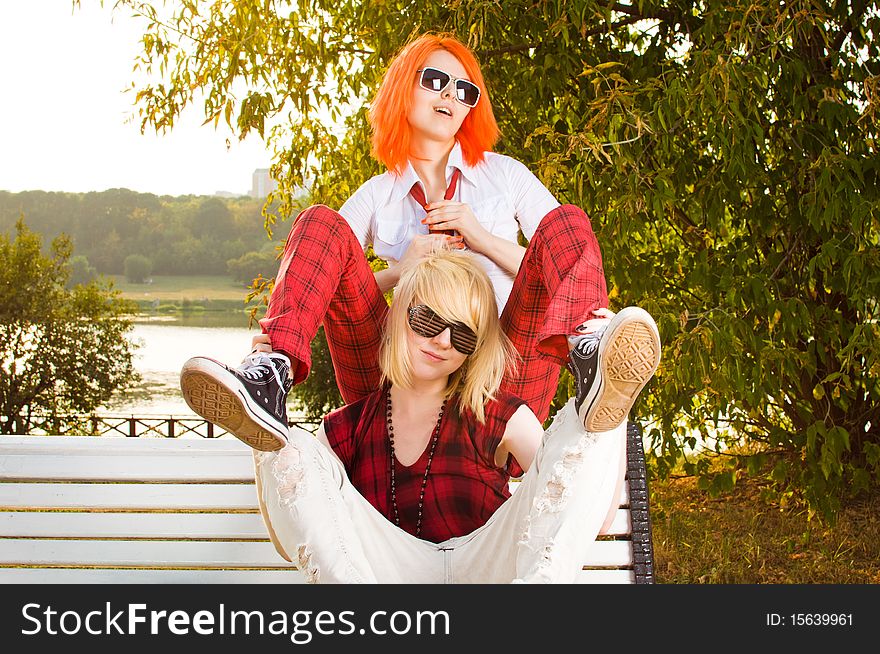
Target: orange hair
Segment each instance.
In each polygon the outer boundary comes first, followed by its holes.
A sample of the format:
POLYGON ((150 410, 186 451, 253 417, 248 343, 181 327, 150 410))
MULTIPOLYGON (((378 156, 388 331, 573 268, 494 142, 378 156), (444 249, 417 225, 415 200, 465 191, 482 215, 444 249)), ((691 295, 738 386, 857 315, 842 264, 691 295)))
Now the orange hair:
POLYGON ((418 71, 431 53, 437 50, 446 50, 461 62, 470 80, 481 89, 481 97, 476 106, 470 110, 456 136, 461 145, 464 161, 472 167, 483 161, 485 152, 493 147, 500 135, 479 65, 470 49, 452 36, 447 34, 425 34, 406 45, 395 57, 388 69, 377 91, 369 112, 369 119, 372 129, 372 155, 387 166, 389 170, 398 174, 402 173, 410 155, 411 128, 406 120, 412 105, 413 91, 418 71))

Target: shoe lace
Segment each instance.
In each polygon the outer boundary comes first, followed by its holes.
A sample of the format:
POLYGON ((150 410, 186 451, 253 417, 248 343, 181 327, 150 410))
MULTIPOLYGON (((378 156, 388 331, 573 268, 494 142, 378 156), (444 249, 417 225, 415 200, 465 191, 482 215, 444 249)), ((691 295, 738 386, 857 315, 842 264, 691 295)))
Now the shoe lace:
POLYGON ((593 353, 598 347, 600 341, 605 331, 604 329, 600 329, 584 334, 579 337, 574 345, 574 349, 582 356, 587 356, 593 353))
POLYGON ((267 354, 259 352, 246 356, 243 363, 248 364, 239 368, 241 374, 250 379, 256 379, 260 377, 264 368, 271 370, 279 387, 283 389, 284 385, 277 368, 273 365, 272 360, 267 354))

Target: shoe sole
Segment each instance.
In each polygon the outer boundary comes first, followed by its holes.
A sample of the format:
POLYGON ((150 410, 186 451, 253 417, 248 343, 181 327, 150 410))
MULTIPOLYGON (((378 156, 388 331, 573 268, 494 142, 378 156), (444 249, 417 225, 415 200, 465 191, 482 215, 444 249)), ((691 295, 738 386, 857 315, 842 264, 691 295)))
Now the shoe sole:
POLYGON ((205 359, 198 358, 187 361, 181 371, 180 380, 181 391, 188 406, 196 413, 207 420, 218 425, 244 442, 254 449, 262 451, 276 451, 283 448, 287 443, 286 436, 280 434, 269 424, 267 419, 249 406, 243 392, 234 388, 235 377, 219 365, 205 359))
POLYGON ((594 432, 610 431, 625 421, 636 399, 659 365, 661 348, 659 334, 655 322, 647 312, 637 307, 627 307, 613 318, 603 339, 598 354, 601 385, 593 401, 587 406, 582 406, 580 416, 587 431, 594 432))

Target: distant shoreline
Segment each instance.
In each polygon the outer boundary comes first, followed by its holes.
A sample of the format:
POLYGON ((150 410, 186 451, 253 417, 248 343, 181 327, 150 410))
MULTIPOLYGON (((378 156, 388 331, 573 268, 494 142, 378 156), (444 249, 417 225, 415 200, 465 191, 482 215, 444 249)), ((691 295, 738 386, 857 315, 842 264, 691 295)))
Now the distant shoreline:
POLYGON ((105 275, 107 279, 113 281, 115 288, 121 292, 123 298, 138 301, 144 300, 149 301, 157 300, 170 302, 187 300, 194 301, 238 301, 242 307, 249 290, 246 286, 226 275, 153 275, 151 282, 138 284, 127 281, 124 275, 105 275))
POLYGON ((111 280, 123 298, 137 303, 140 312, 154 314, 180 313, 208 311, 247 312, 258 303, 245 304, 245 299, 249 291, 243 284, 223 275, 173 276, 153 275, 150 283, 137 284, 128 282, 123 275, 107 275, 107 279, 111 280))

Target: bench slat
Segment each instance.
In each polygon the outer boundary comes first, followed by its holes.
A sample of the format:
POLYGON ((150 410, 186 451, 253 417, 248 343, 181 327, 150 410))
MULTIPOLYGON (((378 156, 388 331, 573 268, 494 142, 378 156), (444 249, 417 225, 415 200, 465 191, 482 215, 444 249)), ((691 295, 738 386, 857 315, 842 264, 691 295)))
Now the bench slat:
POLYGON ((222 453, 237 453, 249 457, 251 450, 247 445, 232 436, 226 435, 216 438, 182 436, 177 438, 104 436, 3 436, 3 448, 23 454, 36 454, 47 455, 56 454, 68 456, 81 455, 93 456, 101 454, 116 456, 134 451, 141 453, 168 454, 207 452, 211 454, 222 453))
POLYGON ((630 534, 632 530, 631 527, 630 513, 628 509, 618 509, 606 535, 611 536, 621 536, 630 534))
MULTIPOLYGON (((53 480, 70 481, 111 480, 131 482, 144 481, 178 482, 231 481, 245 482, 252 481, 254 473, 251 449, 235 438, 201 439, 163 439, 108 437, 26 437, 4 437, 0 442, 0 480, 53 480)), ((628 487, 624 485, 619 504, 628 504, 628 487)), ((518 486, 518 480, 511 480, 510 489, 513 493, 518 486)))
POLYGON ((589 551, 587 555, 584 559, 583 565, 589 567, 624 567, 632 565, 633 559, 630 541, 596 541, 589 546, 589 551))
MULTIPOLYGON (((267 538, 267 532, 260 514, 194 513, 144 513, 32 512, 21 511, 17 512, 0 512, 0 537, 63 537, 103 539, 110 538, 174 538, 182 540, 204 538, 228 539, 267 538)), ((608 535, 616 536, 629 534, 629 513, 619 509, 608 535)))
POLYGON ((292 565, 280 557, 269 542, 216 541, 208 542, 121 540, 89 541, 22 539, 0 539, 0 564, 73 565, 165 567, 286 568, 292 565))
MULTIPOLYGON (((4 448, 4 453, 0 459, 0 479, 11 480, 58 480, 65 481, 88 480, 151 481, 178 482, 191 481, 245 481, 253 479, 254 473, 252 455, 248 452, 222 450, 214 452, 165 449, 155 452, 150 449, 143 451, 133 448, 95 452, 76 450, 67 454, 33 451, 24 453, 4 448)), ((95 450, 101 446, 94 442, 95 450)))
POLYGON ((260 514, 206 513, 202 514, 180 513, 81 513, 59 512, 54 513, 0 512, 0 537, 6 538, 63 537, 100 539, 113 538, 171 538, 181 540, 204 539, 268 539, 267 531, 260 514))
POLYGON ((582 570, 576 575, 575 584, 631 584, 635 583, 635 573, 631 570, 582 570))
POLYGON ((194 584, 305 584, 305 578, 299 571, 291 569, 281 570, 140 570, 83 568, 76 569, 42 568, 0 568, 0 584, 194 584))
MULTIPOLYGON (((163 487, 176 489, 175 494, 200 496, 204 494, 192 487, 209 486, 211 481, 203 484, 189 483, 176 484, 164 482, 160 485, 147 480, 137 483, 118 483, 114 482, 104 483, 104 479, 94 482, 89 482, 91 478, 87 476, 80 476, 77 481, 38 480, 14 482, 0 480, 0 506, 31 506, 30 504, 18 504, 15 499, 20 494, 24 497, 44 497, 39 488, 64 488, 64 495, 85 493, 86 496, 96 498, 119 492, 128 492, 140 485, 151 493, 166 495, 159 490, 163 487), (77 489, 92 488, 91 492, 87 490, 81 491, 77 489), (16 489, 5 493, 6 488, 16 489)), ((210 487, 218 489, 218 493, 222 495, 224 487, 228 489, 238 484, 243 487, 253 489, 253 473, 250 477, 236 480, 234 484, 220 484, 210 487)), ((629 499, 626 485, 618 501, 618 506, 628 506, 629 499)), ((62 499, 59 504, 36 504, 32 506, 66 506, 68 500, 62 499)), ((57 496, 57 493, 48 492, 45 497, 57 496)), ((94 506, 105 506, 102 502, 94 506)), ((512 482, 511 489, 516 490, 512 482)), ((192 480, 197 480, 195 475, 192 480)))
MULTIPOLYGON (((629 505, 629 488, 627 483, 624 483, 618 501, 618 506, 624 507, 629 505)), ((515 492, 519 486, 520 480, 518 479, 512 479, 509 483, 509 489, 511 494, 515 492)))
POLYGON ((220 508, 234 510, 257 510, 257 499, 253 483, 245 484, 84 484, 75 483, 55 484, 30 483, 0 483, 0 508, 4 509, 21 507, 95 509, 162 509, 207 510, 220 508))

